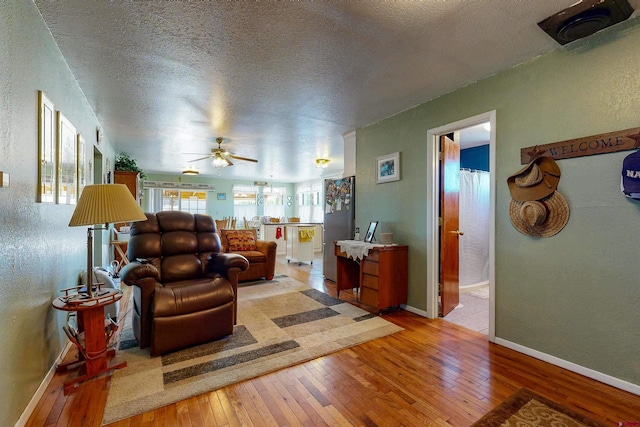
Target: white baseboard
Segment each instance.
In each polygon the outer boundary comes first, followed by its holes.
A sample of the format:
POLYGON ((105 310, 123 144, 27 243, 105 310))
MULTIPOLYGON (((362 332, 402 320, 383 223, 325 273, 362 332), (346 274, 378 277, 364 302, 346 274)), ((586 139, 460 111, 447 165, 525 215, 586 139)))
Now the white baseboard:
POLYGON ((37 405, 44 394, 52 379, 55 374, 56 367, 64 358, 73 345, 71 342, 67 342, 67 345, 62 350, 59 356, 51 367, 38 388, 32 397, 29 403, 16 423, 14 427, 24 427, 35 410, 37 405))
MULTIPOLYGON (((496 337, 494 343, 519 352, 554 365, 585 376, 611 386, 640 396, 640 385, 635 384, 582 366, 539 351, 521 345, 501 338, 496 337)), ((423 317, 428 317, 426 311, 409 306, 403 306, 404 309, 408 311, 423 317)))
POLYGON ((405 310, 420 316, 423 317, 428 317, 426 311, 410 306, 406 305, 402 305, 401 308, 403 308, 405 310))
POLYGON ((495 343, 554 365, 582 375, 619 389, 632 393, 636 395, 640 395, 640 386, 600 372, 559 358, 515 343, 501 338, 496 337, 495 343))

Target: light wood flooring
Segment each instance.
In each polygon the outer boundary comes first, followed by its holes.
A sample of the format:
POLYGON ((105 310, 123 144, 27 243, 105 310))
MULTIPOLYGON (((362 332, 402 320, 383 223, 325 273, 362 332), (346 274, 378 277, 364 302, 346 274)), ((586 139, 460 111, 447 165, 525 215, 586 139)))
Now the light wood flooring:
MULTIPOLYGON (((526 387, 591 418, 609 425, 637 425, 640 421, 640 397, 614 388, 489 342, 486 335, 440 319, 430 320, 402 310, 383 314, 384 318, 402 327, 404 331, 257 378, 229 386, 115 423, 108 426, 368 426, 468 426, 521 387, 526 387)), ((85 382, 71 395, 63 396, 62 386, 67 374, 57 374, 29 420, 27 426, 99 426, 108 391, 108 376, 85 382)), ((335 285, 323 280, 320 258, 312 264, 288 264, 280 258, 276 272, 294 277, 335 296, 335 285)), ((341 291, 341 298, 355 301, 356 295, 341 291)))

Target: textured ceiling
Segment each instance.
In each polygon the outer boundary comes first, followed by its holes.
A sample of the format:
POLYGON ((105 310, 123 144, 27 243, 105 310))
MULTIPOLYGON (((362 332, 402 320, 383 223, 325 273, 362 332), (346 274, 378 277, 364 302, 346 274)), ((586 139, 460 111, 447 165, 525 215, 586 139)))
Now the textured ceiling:
POLYGON ((215 135, 231 139, 224 147, 238 155, 259 159, 258 164, 234 160, 234 166, 221 169, 220 177, 299 182, 343 170, 343 135, 559 47, 536 23, 576 2, 571 0, 281 1, 140 1, 34 0, 44 19, 116 151, 131 155, 147 173, 175 173, 193 164, 205 175, 219 175, 207 160, 188 163, 201 155, 185 153, 210 153, 215 135), (326 171, 316 169, 313 162, 320 156, 332 160, 326 171))

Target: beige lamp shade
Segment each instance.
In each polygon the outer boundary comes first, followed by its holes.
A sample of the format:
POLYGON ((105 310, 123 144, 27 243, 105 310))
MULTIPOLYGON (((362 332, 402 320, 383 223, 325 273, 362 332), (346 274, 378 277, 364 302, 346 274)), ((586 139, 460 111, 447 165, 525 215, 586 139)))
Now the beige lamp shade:
POLYGON ((147 219, 126 185, 122 184, 98 184, 85 186, 68 226, 82 226, 111 223, 124 222, 142 221, 147 219))

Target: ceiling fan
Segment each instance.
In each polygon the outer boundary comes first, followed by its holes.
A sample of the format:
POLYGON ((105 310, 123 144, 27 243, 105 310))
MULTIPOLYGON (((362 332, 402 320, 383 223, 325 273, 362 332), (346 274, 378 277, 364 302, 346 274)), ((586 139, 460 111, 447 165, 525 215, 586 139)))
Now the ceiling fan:
POLYGON ((222 137, 218 137, 214 140, 217 142, 218 146, 217 148, 212 148, 210 154, 206 156, 196 159, 188 161, 193 162, 207 159, 211 158, 213 166, 217 168, 220 168, 228 166, 232 166, 234 164, 229 160, 232 159, 253 162, 257 163, 259 160, 243 157, 237 156, 230 152, 225 149, 221 148, 221 144, 226 141, 222 137))

